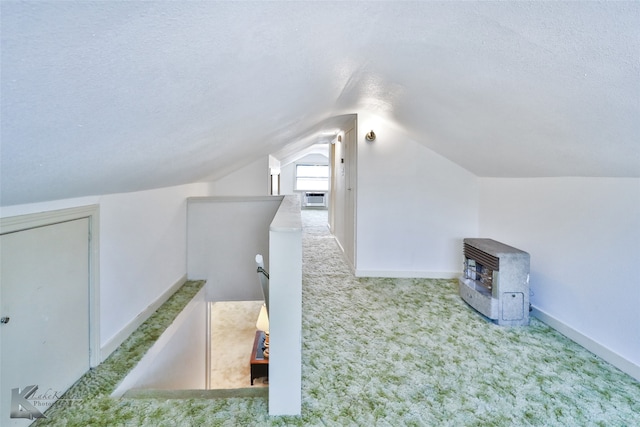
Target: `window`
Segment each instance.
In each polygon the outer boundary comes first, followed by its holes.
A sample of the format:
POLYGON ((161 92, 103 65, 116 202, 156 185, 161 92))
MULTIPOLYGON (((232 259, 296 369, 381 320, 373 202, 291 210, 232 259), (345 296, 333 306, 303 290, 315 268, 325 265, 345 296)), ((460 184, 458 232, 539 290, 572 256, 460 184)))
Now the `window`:
POLYGON ((296 190, 313 191, 328 191, 328 183, 329 169, 328 165, 306 164, 296 164, 296 190))

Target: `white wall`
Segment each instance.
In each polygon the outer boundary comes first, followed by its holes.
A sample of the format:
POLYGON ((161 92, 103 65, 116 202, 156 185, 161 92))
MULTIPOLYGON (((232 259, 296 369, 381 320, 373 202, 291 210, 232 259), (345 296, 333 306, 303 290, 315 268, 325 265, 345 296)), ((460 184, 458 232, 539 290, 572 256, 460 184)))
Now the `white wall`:
POLYGON ((100 297, 100 341, 104 358, 125 339, 147 308, 179 282, 186 278, 186 197, 206 195, 207 185, 193 184, 147 191, 70 199, 26 205, 3 207, 1 213, 3 217, 95 204, 100 205, 100 297))
POLYGON ((265 265, 269 265, 269 226, 282 201, 283 196, 264 196, 260 197, 215 197, 193 198, 188 201, 188 255, 187 268, 189 279, 206 279, 207 301, 254 300, 262 299, 262 291, 256 273, 255 255, 259 253, 264 256, 265 265))
POLYGON ((531 256, 531 303, 542 313, 636 365, 640 374, 640 288, 638 284, 638 267, 640 260, 640 179, 602 178, 547 178, 513 179, 481 178, 480 183, 480 236, 496 239, 529 252, 531 256))
POLYGON ((149 191, 103 196, 100 201, 101 219, 101 334, 103 342, 113 337, 128 323, 142 312, 158 297, 186 275, 186 231, 187 197, 202 194, 203 186, 194 185, 167 188, 149 191))
POLYGON ((281 187, 280 189, 282 195, 292 195, 296 192, 294 191, 295 185, 295 163, 291 163, 281 168, 280 183, 281 187))
POLYGON ((240 169, 218 180, 209 183, 209 194, 213 196, 262 196, 269 195, 270 183, 270 178, 269 171, 270 161, 269 156, 265 156, 240 169))
POLYGON ((360 115, 358 119, 357 208, 357 258, 356 275, 365 276, 419 277, 453 277, 462 271, 461 247, 463 238, 476 236, 478 231, 477 218, 478 201, 476 176, 413 140, 403 131, 378 118, 360 115), (365 142, 364 135, 373 128, 378 138, 373 142, 365 142))

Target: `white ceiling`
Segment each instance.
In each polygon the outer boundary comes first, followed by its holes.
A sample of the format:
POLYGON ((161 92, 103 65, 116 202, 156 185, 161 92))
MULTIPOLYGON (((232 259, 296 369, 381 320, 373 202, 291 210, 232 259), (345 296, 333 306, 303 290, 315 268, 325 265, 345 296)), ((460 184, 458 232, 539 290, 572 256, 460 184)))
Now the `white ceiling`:
POLYGON ((68 1, 18 2, 1 0, 1 205, 8 205, 88 195, 142 190, 217 178, 272 152, 285 154, 320 141, 348 114, 367 112, 386 118, 419 142, 480 176, 528 177, 549 176, 640 177, 640 2, 264 2, 68 1))

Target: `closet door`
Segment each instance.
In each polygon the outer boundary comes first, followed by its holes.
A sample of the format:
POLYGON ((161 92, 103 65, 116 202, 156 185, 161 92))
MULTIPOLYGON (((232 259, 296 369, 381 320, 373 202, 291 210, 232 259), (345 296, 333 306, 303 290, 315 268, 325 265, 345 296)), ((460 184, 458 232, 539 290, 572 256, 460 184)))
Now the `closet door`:
POLYGON ((346 256, 351 268, 355 271, 356 263, 356 221, 357 179, 357 151, 356 120, 354 119, 344 127, 344 139, 331 146, 330 156, 331 162, 331 182, 329 212, 330 227, 332 232, 346 256))
POLYGON ((343 245, 346 256, 354 271, 356 267, 356 211, 357 189, 357 147, 356 130, 354 128, 345 132, 346 147, 346 160, 347 164, 346 173, 346 184, 344 220, 345 228, 345 233, 343 245))
POLYGON ((0 425, 27 425, 25 420, 15 416, 39 415, 32 408, 43 411, 72 384, 90 368, 89 347, 89 218, 83 218, 0 235, 0 314, 5 320, 0 326, 0 360, 2 375, 0 388, 2 417, 0 425), (25 395, 25 388, 34 385, 39 389, 29 397, 25 395), (34 407, 21 405, 19 413, 15 412, 18 403, 24 404, 24 398, 34 407), (12 404, 12 389, 20 389, 19 399, 14 391, 12 404), (37 396, 45 397, 40 402, 32 401, 37 396))

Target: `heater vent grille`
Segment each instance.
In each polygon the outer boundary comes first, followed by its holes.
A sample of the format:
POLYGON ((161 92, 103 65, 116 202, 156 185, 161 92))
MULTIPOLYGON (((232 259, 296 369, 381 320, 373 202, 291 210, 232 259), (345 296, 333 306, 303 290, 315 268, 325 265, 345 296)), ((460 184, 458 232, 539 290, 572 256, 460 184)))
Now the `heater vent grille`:
POLYGON ((484 267, 494 271, 499 271, 499 258, 482 251, 479 249, 466 243, 464 245, 464 254, 466 258, 475 260, 476 262, 480 264, 484 267))
POLYGON ((306 192, 304 199, 304 206, 319 206, 323 207, 326 206, 326 194, 319 192, 306 192))

